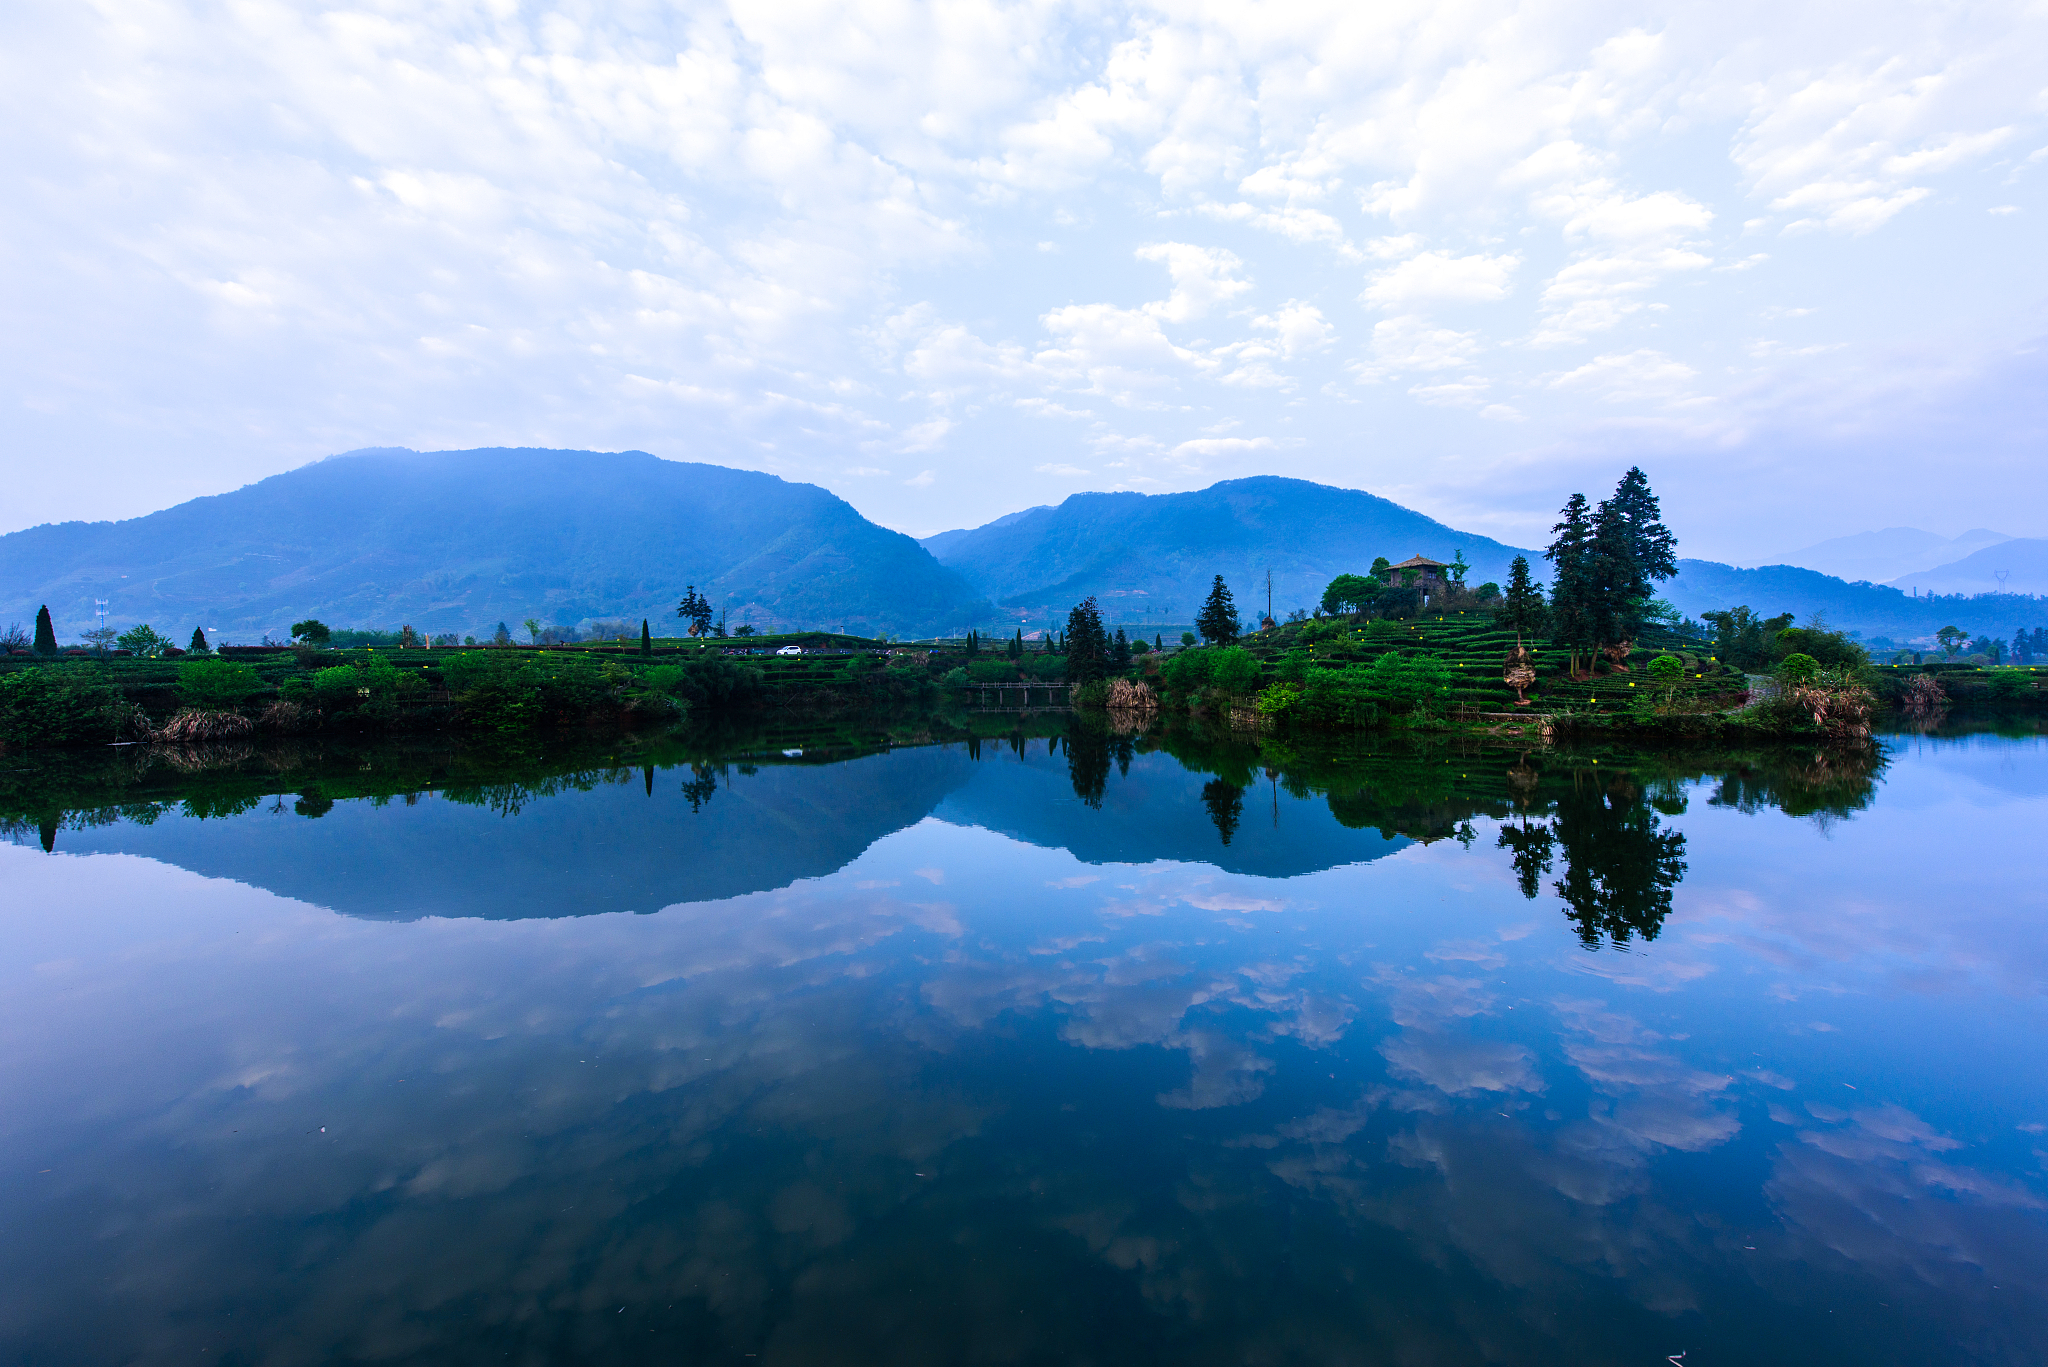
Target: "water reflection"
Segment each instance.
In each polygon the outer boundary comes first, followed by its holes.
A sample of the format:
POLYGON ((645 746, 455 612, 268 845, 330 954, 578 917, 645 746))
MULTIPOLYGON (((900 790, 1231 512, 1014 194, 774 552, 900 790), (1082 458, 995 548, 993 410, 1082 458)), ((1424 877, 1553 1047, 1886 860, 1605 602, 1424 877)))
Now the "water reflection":
POLYGON ((54 859, 24 823, 0 873, 14 890, 0 1019, 19 1046, 5 1057, 0 1332, 10 1360, 907 1362, 981 1360, 1559 1362, 2033 1362, 2048 1350, 2048 1212, 2038 1150, 2048 1099, 2030 1043, 2042 1023, 2041 896, 2017 870, 1930 922, 1925 899, 2048 816, 2048 791, 1977 771, 1997 756, 1931 749, 1849 783, 1806 757, 1429 750, 1305 754, 1225 734, 1118 735, 1082 728, 833 754, 560 755, 550 771, 488 772, 461 755, 351 756, 272 774, 256 803, 216 773, 198 808, 146 786, 64 806, 54 859), (293 809, 316 784, 330 806, 312 820, 293 809))

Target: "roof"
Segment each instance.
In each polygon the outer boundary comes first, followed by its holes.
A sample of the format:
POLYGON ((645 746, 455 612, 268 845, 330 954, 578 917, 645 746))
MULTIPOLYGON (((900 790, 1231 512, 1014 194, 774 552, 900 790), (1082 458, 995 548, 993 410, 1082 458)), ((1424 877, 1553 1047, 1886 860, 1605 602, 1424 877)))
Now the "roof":
POLYGON ((1429 568, 1440 569, 1448 567, 1445 562, 1440 562, 1417 554, 1413 556, 1408 560, 1390 567, 1396 570, 1429 568))

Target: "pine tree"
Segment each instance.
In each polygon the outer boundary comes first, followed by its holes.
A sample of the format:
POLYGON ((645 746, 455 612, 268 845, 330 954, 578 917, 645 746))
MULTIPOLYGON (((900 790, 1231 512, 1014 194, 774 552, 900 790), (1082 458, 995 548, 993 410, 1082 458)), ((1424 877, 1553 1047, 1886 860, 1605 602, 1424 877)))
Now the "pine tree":
POLYGON ((1234 605, 1234 600, 1222 576, 1218 574, 1214 578, 1212 588, 1196 620, 1196 628, 1204 639, 1214 644, 1224 644, 1235 640, 1241 632, 1241 623, 1234 605))
POLYGON ((1070 683, 1083 684, 1101 679, 1108 670, 1109 644, 1097 602, 1092 596, 1075 605, 1069 615, 1066 636, 1066 677, 1070 683))
POLYGON ((198 654, 209 653, 210 648, 202 628, 195 626, 188 648, 191 653, 198 654))
POLYGON ((1120 626, 1116 633, 1111 651, 1111 660, 1119 670, 1126 668, 1131 661, 1131 645, 1124 628, 1120 626))
POLYGON ((1024 652, 1022 632, 1020 627, 1009 644, 1008 657, 1012 660, 1020 660, 1024 652))
POLYGON ((1588 503, 1583 494, 1574 494, 1562 511, 1562 520, 1552 528, 1556 536, 1545 554, 1554 566, 1551 595, 1552 637, 1571 651, 1571 668, 1576 674, 1579 651, 1593 646, 1589 575, 1592 532, 1588 503))
POLYGON ((57 654, 57 643, 49 608, 45 605, 40 607, 36 619, 33 649, 39 655, 51 656, 57 654))
POLYGON ((1496 614, 1496 621, 1503 627, 1517 631, 1518 635, 1535 636, 1542 632, 1549 614, 1540 587, 1534 584, 1527 558, 1517 555, 1511 565, 1510 576, 1501 607, 1496 614))
POLYGON ((979 653, 979 644, 978 633, 970 629, 965 638, 965 655, 971 659, 979 653))
POLYGON ((640 644, 640 652, 643 657, 651 656, 651 631, 648 619, 643 619, 643 623, 640 644))

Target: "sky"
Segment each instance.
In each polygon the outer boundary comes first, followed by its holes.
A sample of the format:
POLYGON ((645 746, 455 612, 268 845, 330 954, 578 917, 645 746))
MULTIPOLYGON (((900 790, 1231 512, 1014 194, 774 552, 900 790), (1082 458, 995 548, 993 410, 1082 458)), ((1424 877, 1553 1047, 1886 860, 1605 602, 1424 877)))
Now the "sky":
POLYGON ((136 515, 363 446, 633 448, 822 484, 880 523, 922 536, 1098 488, 1166 492, 1267 472, 1371 490, 1467 530, 1538 545, 1571 491, 1602 492, 1632 463, 1648 471, 1685 554, 1755 564, 1831 536, 1894 525, 2048 536, 2048 9, 2037 3, 1233 3, 483 4, 15 0, 0 16, 2 530, 136 515))

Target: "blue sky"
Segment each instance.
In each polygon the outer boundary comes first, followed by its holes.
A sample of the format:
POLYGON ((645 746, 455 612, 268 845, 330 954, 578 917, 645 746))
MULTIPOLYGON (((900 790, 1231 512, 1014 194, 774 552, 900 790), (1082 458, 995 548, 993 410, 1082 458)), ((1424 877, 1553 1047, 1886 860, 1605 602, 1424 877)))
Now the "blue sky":
POLYGON ((1752 563, 1827 537, 1890 524, 2048 536, 2042 213, 2048 209, 2048 11, 2021 4, 1058 4, 343 5, 21 2, 0 17, 7 482, 0 527, 133 515, 357 447, 516 444, 647 450, 824 484, 882 523, 922 535, 1090 489, 1173 490, 1271 472, 1370 489, 1466 528, 1529 545, 1572 489, 1600 490, 1632 461, 1648 469, 1687 552, 1752 563))

